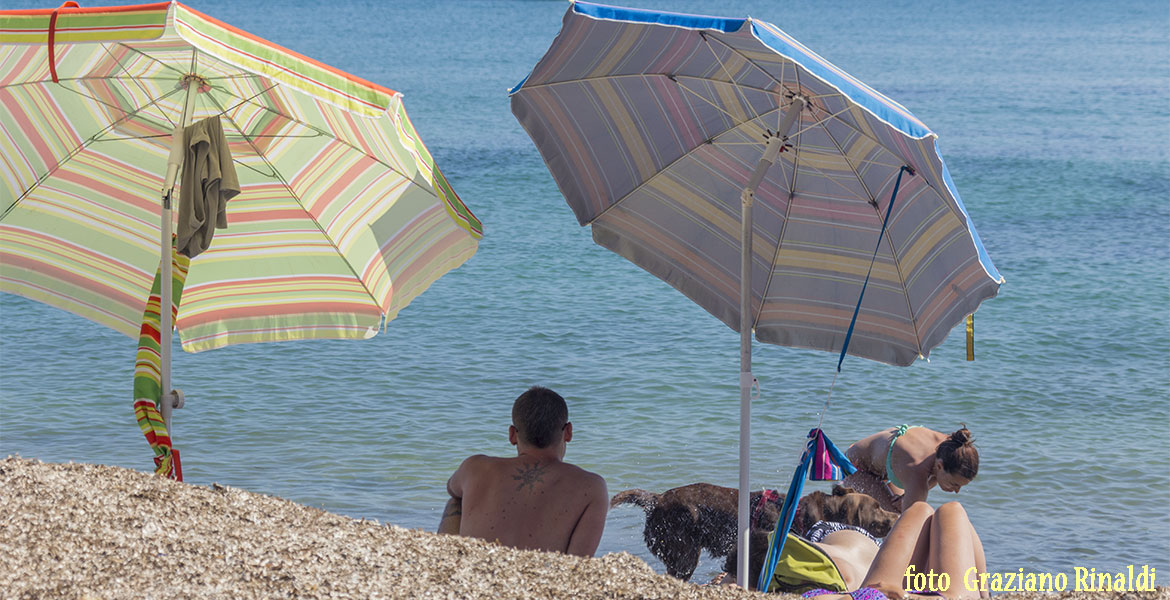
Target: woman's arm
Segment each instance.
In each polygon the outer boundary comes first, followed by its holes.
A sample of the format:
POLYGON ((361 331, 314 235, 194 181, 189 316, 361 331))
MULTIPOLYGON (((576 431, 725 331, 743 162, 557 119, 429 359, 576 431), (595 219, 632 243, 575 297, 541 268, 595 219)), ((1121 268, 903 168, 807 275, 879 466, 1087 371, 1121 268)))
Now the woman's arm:
POLYGON ((926 502, 929 488, 925 481, 914 481, 907 484, 907 487, 901 497, 901 510, 903 513, 916 502, 926 502))

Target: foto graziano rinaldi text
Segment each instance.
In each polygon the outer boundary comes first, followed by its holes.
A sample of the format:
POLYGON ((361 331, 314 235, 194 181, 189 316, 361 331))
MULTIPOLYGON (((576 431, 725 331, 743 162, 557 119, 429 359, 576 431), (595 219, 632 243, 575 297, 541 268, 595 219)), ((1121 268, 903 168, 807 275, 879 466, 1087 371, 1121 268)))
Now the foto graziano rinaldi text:
POLYGON ((964 573, 962 581, 952 581, 948 573, 937 573, 932 569, 926 572, 918 572, 912 564, 905 573, 903 584, 905 590, 931 592, 946 592, 956 585, 962 585, 969 591, 1007 592, 1016 591, 1127 591, 1150 591, 1155 589, 1155 569, 1145 565, 1138 567, 1132 564, 1120 571, 1098 571, 1094 568, 1074 567, 1071 573, 1059 572, 1026 572, 1021 568, 1014 572, 1001 572, 981 573, 973 566, 964 573))

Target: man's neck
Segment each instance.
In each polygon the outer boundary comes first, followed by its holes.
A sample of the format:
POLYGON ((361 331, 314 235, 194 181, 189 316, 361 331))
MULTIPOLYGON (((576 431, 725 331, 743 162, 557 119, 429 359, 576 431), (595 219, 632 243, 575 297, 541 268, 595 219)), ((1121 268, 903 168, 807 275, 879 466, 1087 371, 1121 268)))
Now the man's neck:
POLYGON ((546 448, 540 448, 526 447, 517 449, 517 457, 522 458, 536 460, 542 462, 561 462, 563 454, 554 446, 546 448))

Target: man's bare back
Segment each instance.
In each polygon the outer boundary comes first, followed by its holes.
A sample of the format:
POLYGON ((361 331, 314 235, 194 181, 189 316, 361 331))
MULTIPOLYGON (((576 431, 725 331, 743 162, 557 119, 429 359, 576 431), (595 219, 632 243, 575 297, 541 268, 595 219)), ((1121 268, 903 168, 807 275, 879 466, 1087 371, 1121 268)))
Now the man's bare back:
POLYGON ((572 424, 567 422, 567 409, 562 398, 545 388, 533 388, 517 399, 512 421, 520 423, 520 427, 540 431, 523 433, 514 425, 509 428, 509 441, 517 447, 517 456, 509 458, 474 455, 466 459, 448 481, 449 500, 438 532, 477 537, 518 548, 554 551, 592 557, 600 541, 609 504, 607 487, 602 477, 563 461, 566 445, 572 438, 572 424), (550 418, 541 411, 547 402, 559 408, 558 416, 550 418), (543 419, 525 417, 530 412, 544 415, 543 419))
POLYGON ((467 458, 449 482, 453 492, 462 494, 459 535, 477 537, 524 549, 536 549, 592 557, 600 540, 608 505, 607 491, 603 478, 565 462, 523 456, 504 458, 477 455, 467 458))

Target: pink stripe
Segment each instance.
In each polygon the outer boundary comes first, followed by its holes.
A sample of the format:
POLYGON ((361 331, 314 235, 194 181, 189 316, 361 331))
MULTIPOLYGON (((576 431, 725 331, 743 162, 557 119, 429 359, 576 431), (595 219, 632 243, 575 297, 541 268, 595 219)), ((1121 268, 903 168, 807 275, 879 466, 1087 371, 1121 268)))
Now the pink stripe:
MULTIPOLYGON (((21 53, 11 69, 0 77, 0 85, 8 85, 16 81, 16 76, 21 75, 31 62, 36 53, 38 46, 30 47, 21 53)), ((27 77, 28 81, 34 78, 27 77)))
MULTIPOLYGON (((19 119, 17 124, 27 142, 32 145, 42 164, 50 168, 57 165, 57 158, 46 142, 47 136, 36 128, 35 124, 28 118, 19 119)), ((3 94, 0 99, 11 115, 19 116, 28 114, 16 99, 12 94, 3 94)), ((49 105, 54 112, 59 121, 61 116, 53 102, 41 102, 34 102, 36 106, 49 105)), ((40 95, 42 100, 46 100, 45 96, 34 89, 29 90, 29 95, 40 95)), ((47 120, 52 120, 53 115, 44 115, 47 120)))
MULTIPOLYGON (((142 300, 107 285, 99 285, 93 280, 73 271, 60 268, 26 256, 0 251, 0 261, 8 267, 13 267, 36 273, 42 276, 50 278, 72 287, 86 290, 109 299, 112 305, 131 307, 138 305, 142 300)), ((69 297, 71 301, 91 307, 100 312, 107 312, 69 297)), ((66 297, 58 290, 50 290, 53 296, 66 297)), ((91 264, 97 272, 109 273, 108 269, 103 269, 91 264)))

